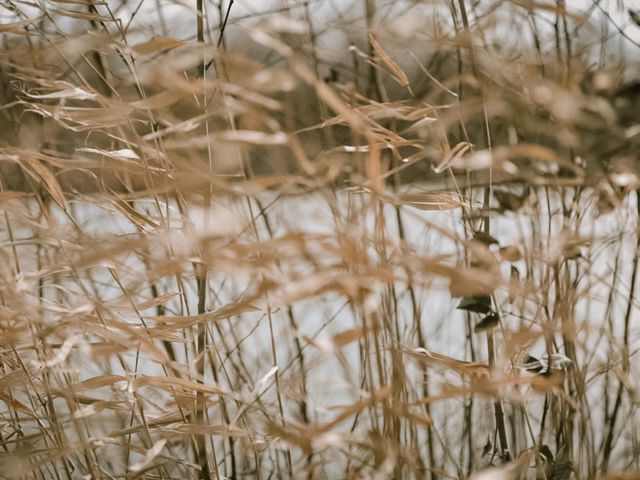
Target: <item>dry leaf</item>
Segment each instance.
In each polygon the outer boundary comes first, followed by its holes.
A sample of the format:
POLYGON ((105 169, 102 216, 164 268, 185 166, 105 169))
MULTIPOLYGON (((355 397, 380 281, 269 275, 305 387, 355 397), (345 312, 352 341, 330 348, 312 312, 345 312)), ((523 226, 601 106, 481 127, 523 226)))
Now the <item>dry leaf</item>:
POLYGON ((44 186, 51 196, 61 208, 66 209, 66 204, 64 195, 61 187, 55 175, 43 164, 35 158, 24 157, 21 159, 23 162, 23 168, 34 178, 44 184, 44 186))
POLYGON ((380 44, 376 39, 372 33, 369 33, 369 40, 375 52, 378 56, 389 68, 393 72, 394 76, 398 83, 404 87, 409 87, 409 81, 407 76, 403 70, 399 66, 385 51, 380 44))
POLYGON ((151 449, 148 450, 140 462, 132 465, 128 468, 135 473, 144 469, 151 464, 156 457, 160 454, 164 447, 167 442, 167 439, 162 439, 156 442, 155 442, 151 449))
POLYGON ((422 210, 440 210, 440 211, 460 208, 464 205, 462 203, 454 199, 452 195, 448 194, 399 194, 392 197, 390 197, 395 205, 402 206, 404 205, 413 207, 422 210))
POLYGON ((177 39, 162 37, 155 37, 148 41, 131 46, 134 53, 141 55, 146 55, 158 53, 184 45, 186 42, 177 39))

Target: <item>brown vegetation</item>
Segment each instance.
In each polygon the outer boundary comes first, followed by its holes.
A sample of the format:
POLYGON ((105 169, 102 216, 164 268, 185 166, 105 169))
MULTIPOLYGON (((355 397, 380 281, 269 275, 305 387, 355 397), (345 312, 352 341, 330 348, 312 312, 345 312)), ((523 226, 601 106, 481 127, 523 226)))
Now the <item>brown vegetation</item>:
POLYGON ((0 66, 0 241, 0 478, 548 478, 637 478, 640 471, 640 329, 637 292, 640 208, 640 150, 639 15, 630 1, 435 1, 279 2, 258 13, 237 0, 188 4, 56 0, 34 3, 7 0, 2 7, 0 66))

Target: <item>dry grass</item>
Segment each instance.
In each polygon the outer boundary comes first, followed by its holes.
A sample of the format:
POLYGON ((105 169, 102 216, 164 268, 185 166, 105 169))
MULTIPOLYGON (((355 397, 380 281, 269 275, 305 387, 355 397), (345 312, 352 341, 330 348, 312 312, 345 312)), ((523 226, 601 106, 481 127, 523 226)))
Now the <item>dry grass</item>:
POLYGON ((637 290, 640 207, 640 139, 639 18, 632 1, 436 1, 280 2, 259 12, 233 0, 191 4, 43 0, 34 3, 6 0, 1 8, 0 202, 2 207, 0 285, 0 478, 467 478, 640 478, 640 331, 637 290))

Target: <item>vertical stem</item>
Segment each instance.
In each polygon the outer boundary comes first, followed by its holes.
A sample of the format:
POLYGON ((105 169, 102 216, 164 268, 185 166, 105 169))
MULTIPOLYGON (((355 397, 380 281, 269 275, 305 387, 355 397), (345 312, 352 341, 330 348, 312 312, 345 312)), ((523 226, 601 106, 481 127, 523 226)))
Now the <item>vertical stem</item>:
MULTIPOLYGON (((204 15, 203 0, 196 0, 196 38, 198 43, 204 43, 204 15)), ((203 76, 206 69, 204 62, 204 56, 202 62, 198 66, 198 76, 201 77, 203 76)))
MULTIPOLYGON (((206 323, 203 319, 198 325, 197 330, 197 349, 196 353, 198 359, 196 368, 198 377, 198 382, 204 383, 205 368, 206 332, 206 323)), ((205 313, 206 305, 207 275, 207 267, 201 263, 196 266, 198 298, 198 306, 197 313, 200 315, 205 313)), ((207 458, 206 447, 206 436, 202 435, 198 435, 197 440, 197 457, 198 463, 201 468, 200 478, 208 480, 212 478, 207 458)), ((196 400, 197 406, 196 423, 200 425, 205 424, 206 402, 203 392, 197 392, 196 400)))
MULTIPOLYGON (((198 381, 204 382, 205 365, 206 331, 206 323, 203 321, 198 324, 196 353, 198 357, 196 369, 198 376, 198 381)), ((207 279, 206 266, 197 264, 196 269, 198 297, 198 314, 205 313, 206 299, 207 279)), ((211 475, 207 459, 206 448, 206 437, 200 434, 197 439, 197 459, 201 469, 201 478, 210 479, 211 475)), ((204 43, 204 4, 203 0, 196 0, 196 38, 198 43, 204 43)), ((206 403, 203 392, 198 392, 196 399, 196 423, 201 424, 205 423, 206 403)), ((204 57, 202 62, 198 67, 198 75, 203 77, 205 70, 204 57)), ((205 202, 205 213, 210 199, 206 197, 205 202)))
POLYGON ((635 293, 638 269, 638 259, 637 252, 640 247, 640 190, 636 190, 636 198, 638 217, 637 216, 636 247, 634 257, 630 289, 624 321, 624 326, 622 352, 622 372, 615 398, 613 410, 609 418, 607 429, 607 435, 604 442, 603 449, 603 454, 602 473, 606 473, 609 465, 611 451, 613 446, 613 440, 617 418, 622 402, 622 397, 630 369, 629 330, 631 314, 635 300, 635 293))
MULTIPOLYGON (((371 63, 368 70, 367 88, 366 95, 371 98, 377 97, 374 99, 379 100, 379 96, 376 88, 377 86, 376 78, 377 74, 375 64, 371 63)), ((365 10, 367 33, 368 36, 372 32, 375 15, 375 4, 374 0, 365 0, 365 10)), ((369 37, 367 37, 368 51, 368 56, 373 59, 375 54, 369 37)))
MULTIPOLYGON (((471 34, 465 2, 464 0, 458 0, 459 9, 463 25, 467 38, 471 69, 474 76, 479 81, 481 80, 471 34)), ((503 408, 501 399, 497 398, 494 403, 494 414, 499 437, 502 455, 506 461, 510 458, 503 408)), ((491 370, 495 365, 495 341, 493 331, 489 330, 487 333, 487 345, 489 365, 491 370)), ((483 91, 481 90, 484 117, 483 126, 485 140, 489 149, 491 149, 491 137, 483 91)), ((490 175, 489 184, 484 191, 484 207, 488 212, 490 205, 491 191, 492 187, 491 182, 491 176, 492 172, 490 169, 490 175)), ((490 235, 490 218, 488 213, 484 218, 484 232, 490 235)))
MULTIPOLYGON (((276 345, 275 334, 273 326, 273 320, 270 305, 267 308, 267 314, 269 325, 270 340, 271 352, 274 366, 278 368, 275 373, 274 378, 275 380, 276 394, 281 422, 283 429, 286 427, 286 424, 283 401, 282 400, 280 376, 276 345)), ((287 449, 285 454, 288 470, 289 478, 293 478, 293 469, 290 449, 287 449)))

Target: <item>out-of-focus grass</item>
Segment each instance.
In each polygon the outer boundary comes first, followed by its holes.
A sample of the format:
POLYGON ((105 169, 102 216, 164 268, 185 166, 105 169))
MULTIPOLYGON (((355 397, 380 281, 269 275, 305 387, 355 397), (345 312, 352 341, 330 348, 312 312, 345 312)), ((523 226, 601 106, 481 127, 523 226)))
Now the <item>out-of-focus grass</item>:
POLYGON ((640 134, 637 13, 631 2, 454 2, 429 3, 366 1, 345 5, 305 2, 252 11, 235 2, 190 5, 59 1, 3 4, 1 15, 0 201, 2 209, 0 283, 0 478, 464 478, 614 478, 640 471, 637 265, 640 174, 638 152, 640 134))

